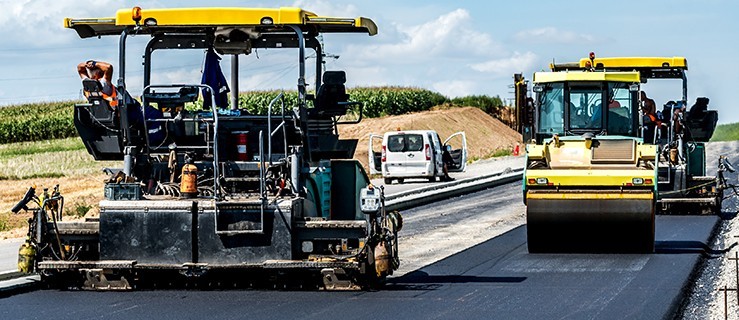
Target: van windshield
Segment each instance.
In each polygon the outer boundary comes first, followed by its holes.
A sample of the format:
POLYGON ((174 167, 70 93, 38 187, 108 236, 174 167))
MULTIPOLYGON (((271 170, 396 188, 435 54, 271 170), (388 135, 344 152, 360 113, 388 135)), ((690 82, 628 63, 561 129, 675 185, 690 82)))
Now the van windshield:
POLYGON ((389 152, 411 152, 422 151, 424 145, 423 140, 423 136, 419 134, 396 134, 388 137, 387 147, 389 152))

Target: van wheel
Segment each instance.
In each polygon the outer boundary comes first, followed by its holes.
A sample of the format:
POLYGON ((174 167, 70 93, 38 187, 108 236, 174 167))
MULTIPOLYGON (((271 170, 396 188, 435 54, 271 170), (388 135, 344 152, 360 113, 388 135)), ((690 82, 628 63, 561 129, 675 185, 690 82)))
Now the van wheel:
POLYGON ((429 182, 436 182, 436 177, 430 177, 428 178, 429 182))
POLYGON ((388 185, 392 184, 392 179, 388 178, 384 178, 384 182, 387 186, 388 185))
POLYGON ((404 179, 400 178, 398 180, 397 178, 398 184, 403 184, 404 183, 404 179))

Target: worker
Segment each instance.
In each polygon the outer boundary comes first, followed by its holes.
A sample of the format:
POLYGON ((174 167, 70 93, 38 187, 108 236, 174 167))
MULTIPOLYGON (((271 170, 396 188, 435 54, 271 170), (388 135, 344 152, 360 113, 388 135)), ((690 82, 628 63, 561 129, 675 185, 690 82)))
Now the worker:
POLYGON ((684 123, 687 104, 686 101, 678 101, 673 108, 673 114, 672 119, 674 127, 674 134, 682 134, 683 132, 684 123))
POLYGON ((452 147, 448 145, 443 148, 442 155, 443 169, 444 177, 441 179, 444 181, 453 181, 454 179, 450 176, 449 175, 449 169, 448 167, 454 164, 454 162, 450 152, 452 147))
MULTIPOLYGON (((103 99, 107 101, 111 108, 116 108, 118 104, 116 87, 112 85, 113 66, 107 62, 91 60, 78 64, 77 69, 79 75, 81 79, 90 79, 97 80, 101 85, 103 99)), ((85 92, 85 97, 89 96, 89 92, 85 92)))
POLYGON ((653 99, 648 98, 645 92, 644 91, 640 91, 641 103, 641 108, 642 112, 646 115, 651 115, 650 118, 651 118, 655 115, 656 111, 656 105, 653 99))
MULTIPOLYGON (((660 118, 656 112, 656 105, 653 99, 647 97, 646 93, 644 91, 640 91, 640 109, 644 116, 644 120, 645 128, 644 134, 645 141, 652 143, 656 140, 656 131, 658 127, 661 131, 662 123, 660 118)), ((658 135, 661 137, 661 133, 658 135)))
MULTIPOLYGON (((144 116, 146 119, 147 131, 149 138, 149 142, 155 145, 163 143, 165 136, 164 128, 161 123, 154 120, 163 118, 162 112, 156 108, 149 106, 143 109, 146 116, 142 115, 141 105, 136 99, 132 98, 128 92, 124 92, 125 105, 127 106, 128 121, 130 126, 140 129, 144 129, 144 116)), ((118 106, 118 96, 116 88, 112 84, 113 66, 109 63, 101 61, 90 60, 78 64, 77 69, 79 75, 82 80, 89 79, 97 80, 101 86, 101 91, 103 99, 107 101, 110 107, 115 110, 118 106)), ((89 92, 85 91, 85 97, 89 96, 89 92)))

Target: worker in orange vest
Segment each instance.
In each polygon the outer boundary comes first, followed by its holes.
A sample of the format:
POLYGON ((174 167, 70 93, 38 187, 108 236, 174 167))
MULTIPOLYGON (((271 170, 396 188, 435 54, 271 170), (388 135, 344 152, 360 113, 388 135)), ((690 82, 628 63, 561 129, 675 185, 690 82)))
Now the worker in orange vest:
MULTIPOLYGON (((117 107, 118 103, 116 88, 112 84, 113 66, 107 62, 91 60, 80 63, 77 67, 78 73, 81 79, 92 79, 100 82, 102 89, 102 96, 112 108, 117 107)), ((89 93, 85 91, 85 96, 89 96, 89 93)))

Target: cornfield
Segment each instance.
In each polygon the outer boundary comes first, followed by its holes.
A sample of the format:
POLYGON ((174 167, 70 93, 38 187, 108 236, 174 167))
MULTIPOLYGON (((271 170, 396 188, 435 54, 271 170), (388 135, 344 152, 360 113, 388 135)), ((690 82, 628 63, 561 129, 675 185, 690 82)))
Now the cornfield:
MULTIPOLYGON (((428 110, 435 106, 445 104, 455 106, 475 106, 501 118, 500 110, 496 108, 495 103, 502 103, 499 97, 479 96, 470 96, 451 100, 440 94, 426 89, 403 87, 360 87, 347 90, 351 101, 363 102, 363 115, 370 118, 391 115, 397 115, 428 110)), ((0 144, 27 141, 36 141, 72 137, 77 135, 73 122, 73 106, 77 101, 63 101, 0 107, 0 144)), ((238 106, 252 114, 266 114, 270 101, 279 95, 280 91, 253 91, 240 93, 238 106)), ((286 110, 290 110, 297 104, 297 91, 286 91, 284 95, 284 102, 286 110)), ((198 101, 185 107, 189 110, 201 109, 202 102, 198 101)), ((273 113, 279 113, 281 109, 281 103, 277 102, 273 107, 273 113)), ((308 107, 313 107, 310 101, 308 107)))
POLYGON ((37 141, 51 139, 56 139, 76 136, 77 134, 73 124, 73 109, 74 101, 65 101, 63 102, 56 102, 28 104, 4 107, 0 108, 0 144, 27 141, 37 141))

